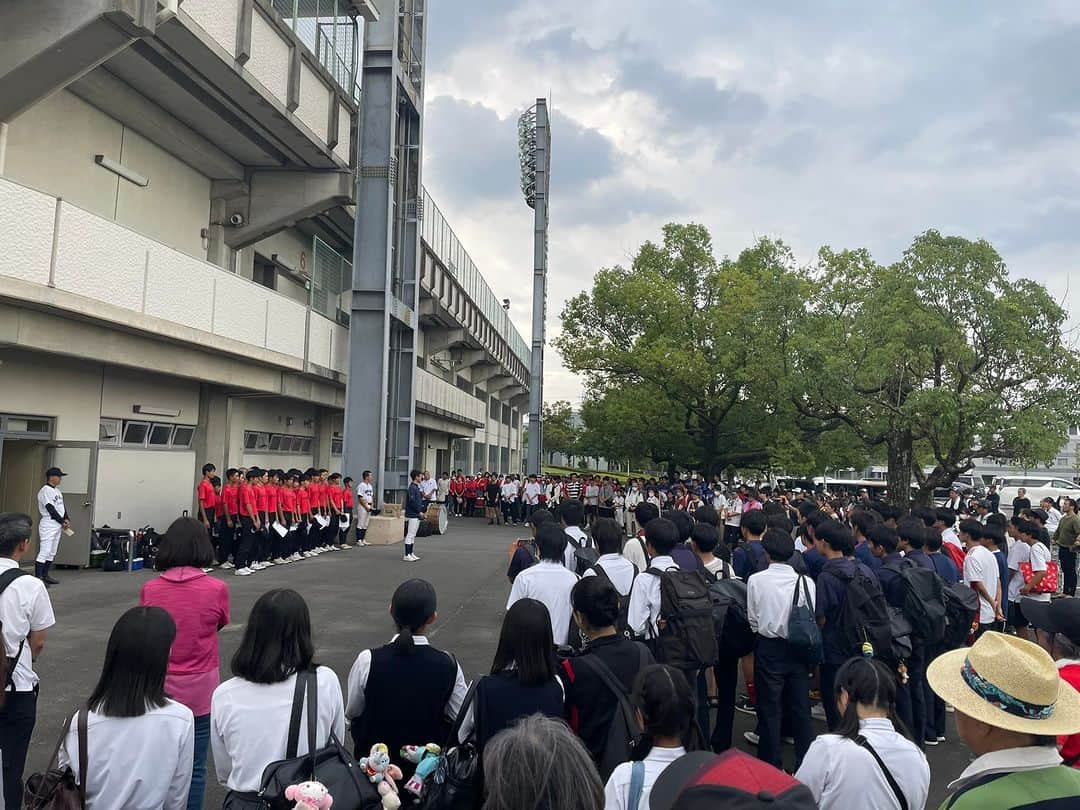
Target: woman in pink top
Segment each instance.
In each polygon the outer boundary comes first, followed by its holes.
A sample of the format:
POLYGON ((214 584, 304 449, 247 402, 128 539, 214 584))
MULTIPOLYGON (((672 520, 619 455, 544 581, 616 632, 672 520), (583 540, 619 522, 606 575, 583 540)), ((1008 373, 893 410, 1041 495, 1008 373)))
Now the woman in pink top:
POLYGON ((214 559, 214 552, 205 528, 200 521, 184 516, 174 521, 162 538, 155 565, 162 575, 142 585, 140 605, 162 607, 170 614, 177 627, 176 637, 171 648, 165 686, 168 696, 190 708, 195 717, 194 761, 187 807, 191 810, 202 808, 206 775, 206 763, 209 744, 211 695, 220 683, 217 632, 229 622, 229 596, 226 584, 207 575, 202 569, 211 565, 214 559))

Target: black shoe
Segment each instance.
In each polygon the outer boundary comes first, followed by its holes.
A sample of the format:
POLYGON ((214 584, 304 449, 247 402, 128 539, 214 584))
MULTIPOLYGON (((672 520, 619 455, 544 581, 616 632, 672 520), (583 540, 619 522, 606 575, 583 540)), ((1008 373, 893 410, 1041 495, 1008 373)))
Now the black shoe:
POLYGON ((49 575, 47 573, 43 579, 46 585, 53 585, 60 584, 60 581, 53 578, 49 575))
POLYGON ((735 704, 735 709, 740 712, 747 714, 756 716, 756 708, 750 700, 748 696, 739 696, 735 704))

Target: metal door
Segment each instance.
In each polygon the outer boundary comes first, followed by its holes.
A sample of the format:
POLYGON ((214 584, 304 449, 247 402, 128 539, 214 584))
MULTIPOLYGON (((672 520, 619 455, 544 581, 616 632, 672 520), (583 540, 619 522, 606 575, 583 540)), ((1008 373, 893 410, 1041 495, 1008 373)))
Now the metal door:
POLYGON ((60 485, 71 529, 75 533, 70 536, 62 535, 55 562, 59 565, 87 566, 89 562, 90 540, 94 514, 93 506, 99 445, 95 442, 80 442, 54 441, 48 443, 48 467, 56 466, 67 474, 60 485))

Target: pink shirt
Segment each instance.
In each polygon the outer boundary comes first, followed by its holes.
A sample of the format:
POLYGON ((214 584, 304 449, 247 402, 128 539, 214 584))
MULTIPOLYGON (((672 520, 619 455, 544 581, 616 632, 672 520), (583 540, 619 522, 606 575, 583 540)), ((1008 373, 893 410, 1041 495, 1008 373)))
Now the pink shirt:
POLYGON ((177 567, 165 571, 157 578, 143 584, 140 605, 161 607, 167 610, 177 625, 177 635, 171 649, 165 690, 175 700, 187 706, 195 716, 209 715, 211 695, 220 682, 217 632, 229 622, 229 598, 226 584, 193 567, 177 567))

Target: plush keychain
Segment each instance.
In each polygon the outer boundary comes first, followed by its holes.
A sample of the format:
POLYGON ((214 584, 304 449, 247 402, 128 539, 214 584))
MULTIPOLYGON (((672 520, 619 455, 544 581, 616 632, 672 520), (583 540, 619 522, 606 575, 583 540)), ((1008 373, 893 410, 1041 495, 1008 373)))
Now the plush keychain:
POLYGON ((419 797, 423 795, 426 780, 435 770, 441 750, 440 746, 432 742, 423 746, 407 745, 399 751, 401 758, 417 766, 413 776, 405 783, 405 789, 411 793, 419 797))
POLYGON ((361 758, 358 764, 365 772, 372 783, 376 785, 384 810, 397 810, 401 805, 396 780, 402 779, 403 773, 399 767, 391 763, 387 746, 382 743, 376 743, 371 749, 369 756, 361 758))
POLYGON ((296 802, 292 810, 327 810, 333 805, 333 799, 326 788, 321 782, 309 781, 286 787, 285 796, 287 800, 296 802))

